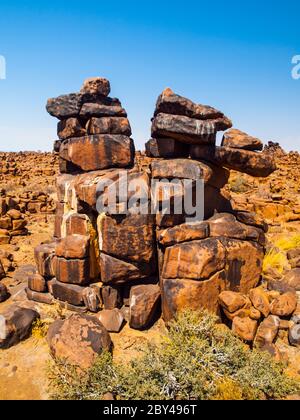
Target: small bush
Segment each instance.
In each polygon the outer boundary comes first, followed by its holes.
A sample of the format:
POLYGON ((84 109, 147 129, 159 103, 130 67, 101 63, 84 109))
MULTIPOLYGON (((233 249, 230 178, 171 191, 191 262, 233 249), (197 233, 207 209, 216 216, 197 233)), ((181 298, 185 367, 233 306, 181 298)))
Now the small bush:
POLYGON ((279 249, 282 251, 286 251, 286 252, 292 249, 300 247, 300 234, 295 234, 295 235, 288 237, 283 237, 277 240, 274 245, 279 249))
POLYGON ((263 263, 263 274, 267 274, 270 269, 278 271, 279 274, 283 274, 284 270, 288 265, 288 262, 287 257, 285 253, 280 251, 277 249, 273 248, 265 255, 263 263))
POLYGON ((41 339, 45 337, 46 337, 49 327, 49 323, 45 322, 40 319, 37 319, 34 323, 32 329, 32 336, 37 339, 41 339))
POLYGON ((111 392, 120 400, 245 400, 282 398, 300 390, 300 385, 285 375, 284 366, 272 359, 268 354, 250 350, 228 330, 217 324, 216 317, 208 313, 185 312, 179 315, 178 320, 170 323, 168 335, 164 336, 160 344, 155 345, 151 344, 144 347, 141 356, 127 364, 120 365, 114 364, 111 354, 104 353, 98 357, 95 364, 89 371, 81 372, 62 361, 56 361, 55 367, 51 367, 50 376, 52 399, 89 400, 97 400, 102 398, 105 393, 111 392))

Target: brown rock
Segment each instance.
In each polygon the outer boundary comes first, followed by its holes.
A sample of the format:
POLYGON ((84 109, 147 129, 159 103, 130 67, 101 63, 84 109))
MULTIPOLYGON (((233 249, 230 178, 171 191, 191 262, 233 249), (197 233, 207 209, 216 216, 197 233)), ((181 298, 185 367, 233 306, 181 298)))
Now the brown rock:
POLYGON ((189 154, 189 146, 174 139, 170 138, 159 138, 155 139, 151 139, 145 144, 146 150, 146 154, 148 157, 161 158, 188 158, 189 154))
POLYGON ((263 153, 258 153, 250 151, 225 147, 205 147, 201 145, 197 145, 195 146, 191 146, 190 150, 192 159, 202 159, 216 165, 220 165, 232 170, 243 172, 255 177, 266 177, 276 170, 276 165, 274 160, 269 154, 263 153))
POLYGON ((47 292, 48 288, 47 287, 47 283, 45 279, 40 274, 36 273, 37 274, 30 275, 28 279, 28 286, 30 290, 38 292, 43 293, 47 292))
POLYGON ((271 307, 271 313, 274 315, 285 317, 292 315, 295 310, 297 306, 297 298, 295 294, 291 292, 288 292, 280 296, 272 302, 271 307))
MULTIPOLYGON (((64 140, 74 137, 81 137, 86 135, 86 131, 81 125, 78 119, 76 118, 68 118, 68 119, 60 121, 58 124, 57 130, 57 134, 59 138, 59 139, 64 140)), ((59 152, 61 145, 61 143, 58 150, 58 152, 59 152)))
POLYGON ((282 280, 282 283, 291 290, 298 291, 300 291, 300 268, 297 268, 290 271, 286 274, 282 280))
POLYGON ((256 214, 256 213, 244 211, 240 211, 235 214, 238 221, 242 223, 247 225, 254 226, 261 229, 266 233, 268 230, 268 226, 263 219, 263 218, 256 214))
POLYGON ((51 353, 55 358, 64 359, 68 362, 83 369, 87 369, 91 367, 96 358, 103 350, 110 351, 112 347, 112 343, 109 334, 97 318, 86 315, 80 315, 76 314, 65 320, 59 320, 54 322, 50 327, 47 335, 47 339, 51 353))
POLYGON ((33 323, 39 318, 39 314, 35 311, 30 309, 23 308, 13 305, 8 308, 7 312, 0 315, 0 349, 7 349, 17 344, 30 336, 33 323))
POLYGON ((184 116, 172 115, 160 113, 153 119, 152 126, 152 137, 156 138, 159 137, 170 137, 187 144, 215 145, 216 139, 216 135, 217 131, 222 131, 232 127, 232 122, 225 117, 208 120, 198 120, 184 116))
POLYGON ((219 313, 219 308, 218 297, 221 292, 225 290, 225 272, 221 271, 213 276, 208 280, 204 281, 197 281, 182 279, 162 279, 161 283, 162 291, 162 300, 163 316, 166 323, 175 317, 177 313, 188 308, 192 310, 206 309, 214 313, 219 313))
POLYGON ((267 294, 264 290, 260 288, 258 288, 250 290, 249 296, 251 300, 254 307, 263 314, 264 317, 267 317, 270 313, 270 306, 269 299, 267 294))
POLYGON ((254 345, 258 348, 262 349, 263 348, 267 345, 272 344, 277 336, 279 329, 280 321, 278 317, 276 316, 270 315, 261 323, 257 331, 256 337, 255 338, 254 345))
POLYGON ((228 312, 233 313, 245 307, 247 303, 247 297, 237 292, 225 291, 219 295, 219 301, 220 305, 228 311, 228 312))
POLYGON ((134 262, 142 262, 149 263, 153 258, 155 251, 155 241, 154 218, 152 215, 130 215, 128 216, 117 216, 113 217, 107 216, 101 217, 98 224, 98 229, 100 240, 100 251, 120 259, 125 259, 134 262))
POLYGON ((253 342, 257 329, 258 324, 257 321, 251 319, 251 318, 247 317, 245 318, 235 317, 233 321, 232 327, 232 331, 237 335, 243 340, 249 342, 253 342))
POLYGON ((87 236, 89 233, 89 219, 87 215, 75 213, 69 216, 66 221, 66 234, 69 235, 80 235, 87 236))
POLYGON ((61 283, 55 279, 51 281, 51 285, 49 285, 49 291, 51 288, 51 291, 55 299, 57 299, 63 302, 67 302, 72 305, 77 306, 83 306, 84 302, 83 298, 83 294, 84 288, 77 285, 61 283))
POLYGON ((251 319, 259 321, 262 317, 262 315, 260 311, 254 307, 251 307, 250 309, 249 316, 251 319))
POLYGON ((198 222, 194 223, 187 223, 167 229, 159 232, 158 239, 161 245, 168 247, 177 244, 185 242, 189 242, 195 240, 206 239, 209 235, 209 227, 208 223, 204 222, 198 222))
POLYGON ((95 287, 88 287, 83 290, 82 294, 84 303, 88 310, 91 312, 97 313, 100 307, 101 302, 100 298, 100 294, 95 287))
POLYGON ((112 332, 117 333, 121 330, 124 323, 124 317, 122 313, 119 309, 115 308, 116 309, 108 310, 102 310, 97 317, 99 320, 101 322, 108 332, 112 332))
POLYGON ((93 171, 115 167, 124 168, 132 165, 134 156, 134 145, 132 139, 126 136, 120 135, 96 135, 70 139, 61 146, 60 151, 60 157, 65 160, 70 162, 79 168, 84 171, 93 171))
POLYGON ((5 302, 10 296, 10 295, 6 286, 2 283, 0 283, 0 303, 5 302))
POLYGON ((110 92, 110 83, 107 79, 99 77, 93 77, 95 78, 90 78, 85 80, 83 85, 81 89, 81 93, 96 94, 105 95, 103 96, 108 96, 110 92))
POLYGON ((87 132, 89 135, 104 134, 118 134, 130 137, 132 133, 131 127, 128 119, 123 117, 104 117, 100 118, 91 118, 87 125, 87 132))
POLYGON ((51 305, 54 303, 54 299, 52 295, 49 293, 39 292, 33 291, 28 288, 25 289, 28 300, 43 304, 51 305))
POLYGON ((155 116, 161 113, 179 115, 181 115, 201 120, 215 119, 224 117, 223 113, 209 106, 197 104, 188 99, 183 97, 176 94, 169 88, 166 88, 159 97, 157 101, 155 112, 155 116))
POLYGON ((57 258, 56 264, 56 272, 55 276, 59 282, 66 283, 81 285, 85 285, 90 281, 89 260, 88 258, 82 259, 73 259, 57 258))
POLYGON ((239 130, 235 129, 231 129, 224 134, 221 146, 233 148, 242 149, 253 151, 262 151, 263 149, 263 143, 259 139, 252 137, 245 133, 239 130))
POLYGON ((159 285, 153 285, 141 285, 132 287, 130 293, 130 327, 138 330, 147 328, 153 321, 157 313, 159 306, 161 293, 159 285))
POLYGON ((119 105, 108 105, 96 103, 84 103, 80 111, 80 117, 86 118, 99 117, 97 118, 104 117, 122 117, 126 118, 127 114, 125 110, 119 105))
POLYGON ((289 342, 292 346, 299 347, 300 345, 300 324, 295 324, 289 328, 289 342))
POLYGON ((55 275, 56 258, 55 257, 55 249, 56 243, 54 242, 52 243, 48 243, 42 244, 36 247, 34 251, 34 255, 36 264, 40 275, 46 278, 53 278, 55 275))
POLYGON ((73 234, 75 235, 69 235, 57 241, 55 250, 56 256, 68 259, 82 259, 88 257, 89 253, 89 245, 90 245, 88 236, 79 235, 73 234))
POLYGON ((217 272, 222 270, 225 265, 225 249, 222 243, 217 239, 209 239, 211 238, 200 241, 194 241, 176 245, 166 249, 162 273, 162 277, 166 279, 180 279, 203 280, 207 279, 217 272))
POLYGON ((104 309, 109 310, 122 307, 122 299, 121 294, 119 288, 111 286, 104 286, 101 291, 104 308, 104 309))
POLYGON ((101 252, 100 259, 101 275, 101 279, 104 284, 109 284, 113 285, 118 284, 122 284, 134 280, 138 280, 147 277, 153 273, 156 268, 155 264, 145 264, 129 263, 102 253, 101 252))
POLYGON ((244 308, 240 309, 235 312, 231 313, 225 309, 223 307, 223 311, 227 319, 228 319, 231 321, 233 321, 235 317, 244 318, 248 318, 255 319, 250 316, 251 312, 251 309, 244 308))
POLYGON ((12 209, 7 212, 7 217, 8 215, 11 219, 15 220, 22 219, 23 217, 22 213, 18 210, 14 209, 12 209))
POLYGON ((4 217, 0 218, 0 229, 3 229, 8 230, 12 228, 12 221, 10 217, 4 217))

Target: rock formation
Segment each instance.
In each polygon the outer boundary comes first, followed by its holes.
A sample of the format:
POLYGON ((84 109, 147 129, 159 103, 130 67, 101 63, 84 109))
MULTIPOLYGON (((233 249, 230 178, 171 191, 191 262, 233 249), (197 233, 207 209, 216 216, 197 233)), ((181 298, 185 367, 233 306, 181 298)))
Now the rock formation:
POLYGON ((165 90, 158 99, 152 122, 152 138, 146 145, 146 156, 136 153, 126 112, 118 99, 108 97, 110 86, 108 80, 96 78, 85 82, 81 91, 48 100, 47 111, 59 120, 58 127, 59 140, 55 142, 55 149, 59 154, 60 174, 57 181, 58 203, 56 213, 54 241, 40 245, 34 252, 39 274, 29 279, 27 292, 28 298, 43 303, 57 300, 67 308, 81 313, 87 311, 94 313, 109 331, 119 331, 126 318, 132 328, 145 329, 157 318, 161 306, 165 321, 172 319, 179 310, 205 308, 220 314, 219 298, 220 292, 231 291, 247 294, 259 284, 261 273, 267 227, 263 220, 254 213, 233 210, 226 189, 230 169, 265 178, 276 169, 274 161, 262 151, 262 142, 237 130, 226 131, 221 147, 216 146, 216 133, 232 128, 232 122, 221 112, 211 107, 198 104, 173 93, 170 89, 165 90), (188 190, 194 205, 197 198, 197 187, 200 182, 203 189, 202 206, 203 210, 202 219, 195 218, 195 213, 185 210, 177 214, 175 203, 183 204, 188 190), (131 186, 138 186, 143 198, 135 201, 137 191, 131 186), (117 198, 113 207, 108 204, 110 193, 117 198), (181 189, 177 190, 171 182, 175 178, 181 189), (166 212, 165 203, 171 204, 166 212))

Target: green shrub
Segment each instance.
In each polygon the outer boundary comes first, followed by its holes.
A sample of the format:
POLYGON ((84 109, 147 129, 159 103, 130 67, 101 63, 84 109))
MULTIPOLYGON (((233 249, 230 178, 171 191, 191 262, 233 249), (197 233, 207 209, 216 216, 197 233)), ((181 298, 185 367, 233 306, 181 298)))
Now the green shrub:
POLYGON ((233 192, 238 194, 245 193, 251 190, 251 187, 247 181, 242 175, 239 175, 235 177, 237 178, 231 179, 230 178, 229 184, 230 190, 233 192))
POLYGON ((222 399, 233 400, 282 398, 300 390, 299 384, 286 376, 283 365, 273 360, 268 354, 250 350, 227 329, 217 323, 217 318, 207 312, 198 313, 188 311, 180 314, 177 320, 170 323, 168 334, 162 338, 161 343, 156 345, 150 344, 143 348, 141 356, 126 364, 118 365, 114 363, 110 354, 104 353, 100 355, 91 369, 85 372, 81 372, 59 360, 51 370, 50 379, 52 399, 69 399, 90 400, 101 399, 105 393, 111 392, 121 400, 207 400, 222 399))

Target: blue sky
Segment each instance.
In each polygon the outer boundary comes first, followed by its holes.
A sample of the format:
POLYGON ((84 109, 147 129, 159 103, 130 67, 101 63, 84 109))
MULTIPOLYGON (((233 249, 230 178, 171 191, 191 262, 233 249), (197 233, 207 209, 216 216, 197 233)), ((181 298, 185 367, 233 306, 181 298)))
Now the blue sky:
POLYGON ((274 0, 245 2, 237 1, 149 1, 56 1, 18 1, 1 3, 0 18, 0 54, 6 58, 7 68, 7 80, 0 80, 0 150, 51 150, 53 141, 56 137, 56 120, 45 113, 46 98, 79 90, 85 78, 99 75, 111 79, 112 95, 120 98, 128 112, 137 148, 141 149, 150 136, 150 121, 157 97, 164 88, 171 87, 175 92, 199 102, 217 107, 233 119, 234 126, 261 138, 266 142, 270 140, 278 141, 288 150, 300 150, 300 80, 293 80, 291 75, 293 55, 300 54, 300 2, 292 0, 284 3, 274 0))

